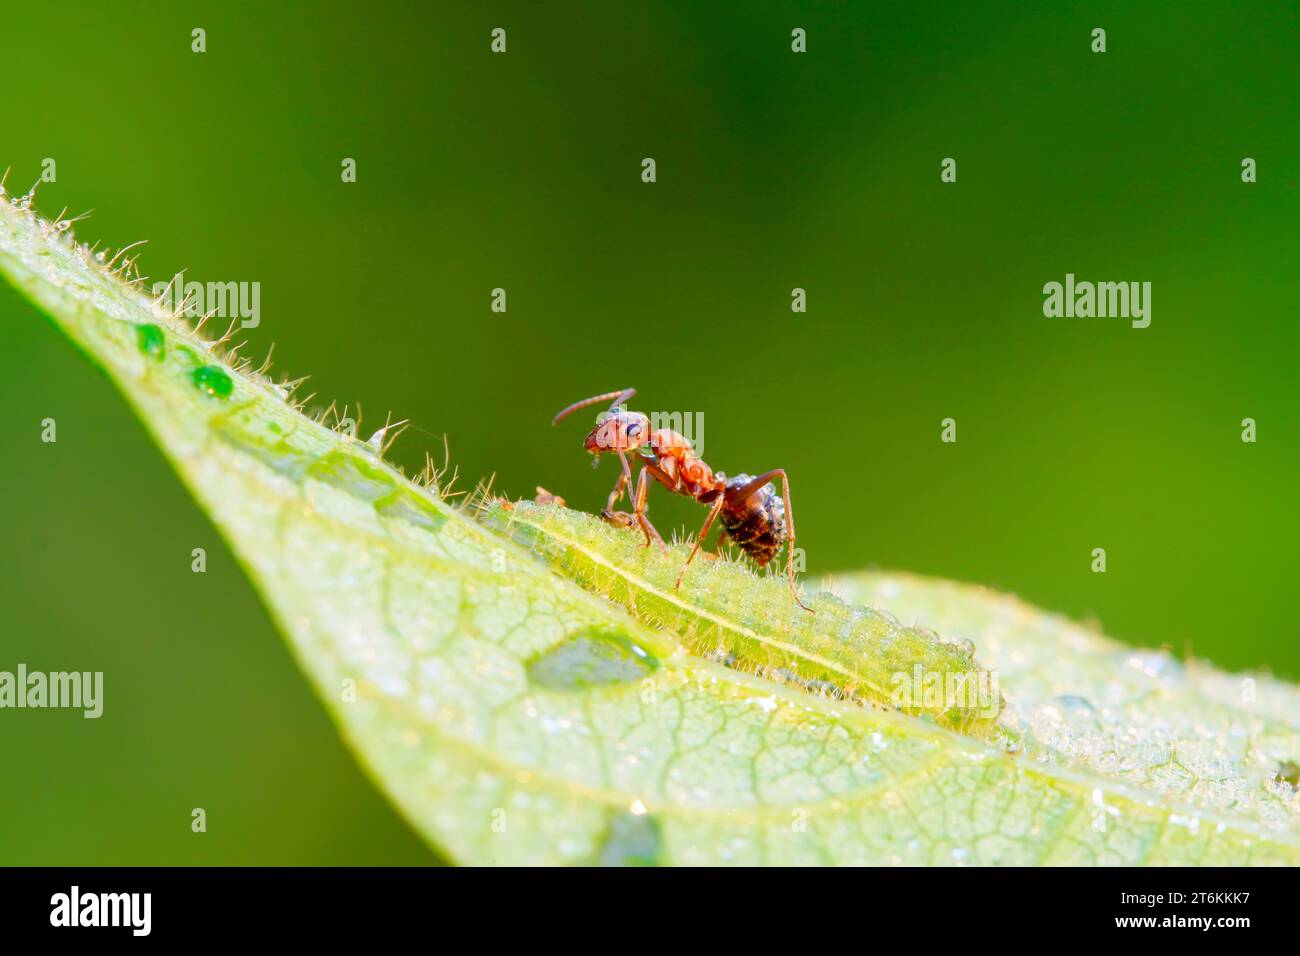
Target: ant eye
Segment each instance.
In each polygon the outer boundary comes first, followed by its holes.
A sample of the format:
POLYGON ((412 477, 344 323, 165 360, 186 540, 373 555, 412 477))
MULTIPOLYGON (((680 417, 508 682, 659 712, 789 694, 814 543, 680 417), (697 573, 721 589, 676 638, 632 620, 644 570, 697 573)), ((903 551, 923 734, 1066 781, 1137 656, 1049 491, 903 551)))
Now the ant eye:
POLYGON ((638 424, 632 424, 627 428, 626 433, 629 438, 635 437, 641 433, 641 426, 638 424))

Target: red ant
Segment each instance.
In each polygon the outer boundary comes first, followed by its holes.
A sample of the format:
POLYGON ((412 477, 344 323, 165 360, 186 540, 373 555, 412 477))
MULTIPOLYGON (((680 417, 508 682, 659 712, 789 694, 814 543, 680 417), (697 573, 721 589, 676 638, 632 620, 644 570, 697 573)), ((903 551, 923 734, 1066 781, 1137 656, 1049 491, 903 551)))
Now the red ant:
POLYGON ((744 473, 729 479, 721 472, 714 472, 695 452, 689 440, 670 429, 653 429, 646 414, 627 411, 622 405, 636 393, 632 388, 586 398, 563 409, 553 418, 553 426, 575 411, 611 400, 612 404, 585 439, 584 448, 598 457, 603 452, 617 453, 623 470, 601 514, 606 521, 629 528, 634 519, 645 535, 647 548, 654 540, 666 548, 663 539, 646 516, 649 478, 654 478, 671 492, 688 496, 712 507, 674 586, 679 587, 687 565, 691 563, 716 519, 721 516, 723 529, 718 542, 719 551, 728 536, 762 568, 775 556, 783 544, 788 544, 786 574, 789 588, 798 606, 814 614, 800 599, 795 587, 793 561, 795 530, 788 478, 784 469, 774 469, 754 478, 744 473), (632 481, 628 452, 637 454, 642 464, 633 498, 634 516, 612 510, 632 481), (783 495, 778 498, 771 484, 780 477, 783 495))

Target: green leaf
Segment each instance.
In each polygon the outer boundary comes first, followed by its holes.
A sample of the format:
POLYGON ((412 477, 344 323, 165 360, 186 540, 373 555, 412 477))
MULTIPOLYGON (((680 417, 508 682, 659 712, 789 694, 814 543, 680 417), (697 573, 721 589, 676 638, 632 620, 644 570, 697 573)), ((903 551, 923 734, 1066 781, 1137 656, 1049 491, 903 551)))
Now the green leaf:
POLYGON ((639 548, 634 534, 561 509, 495 503, 478 520, 400 474, 371 446, 305 417, 290 404, 290 391, 248 370, 131 288, 58 225, 41 220, 21 204, 0 201, 0 269, 108 372, 240 558, 342 732, 377 781, 423 835, 455 860, 472 863, 1300 863, 1295 790, 1269 777, 1270 762, 1297 758, 1296 691, 1259 677, 1250 707, 1233 701, 1240 679, 1119 648, 1048 615, 944 585, 885 577, 849 579, 840 586, 950 637, 821 594, 813 618, 794 608, 782 581, 757 576, 731 561, 697 562, 674 589, 684 550, 666 556, 639 548), (977 678, 994 664, 1006 709, 944 694, 897 696, 912 675, 977 678), (1071 745, 1094 729, 1109 747, 1078 756, 1071 745), (1144 749, 1163 740, 1174 752, 1158 761, 1144 749), (1056 706, 1062 727, 1044 724, 1056 706))

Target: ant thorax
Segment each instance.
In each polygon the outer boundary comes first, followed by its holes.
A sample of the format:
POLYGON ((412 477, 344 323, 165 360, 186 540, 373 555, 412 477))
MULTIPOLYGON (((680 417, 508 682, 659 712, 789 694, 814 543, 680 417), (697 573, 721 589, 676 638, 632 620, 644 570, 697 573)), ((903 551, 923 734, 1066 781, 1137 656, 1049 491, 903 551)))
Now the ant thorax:
POLYGON ((658 457, 678 459, 695 458, 694 449, 690 441, 684 436, 669 429, 658 429, 651 432, 650 443, 658 457))
POLYGON ((699 499, 721 489, 726 479, 721 480, 703 460, 696 456, 688 440, 676 433, 668 430, 659 430, 651 437, 658 467, 673 483, 670 490, 699 499))

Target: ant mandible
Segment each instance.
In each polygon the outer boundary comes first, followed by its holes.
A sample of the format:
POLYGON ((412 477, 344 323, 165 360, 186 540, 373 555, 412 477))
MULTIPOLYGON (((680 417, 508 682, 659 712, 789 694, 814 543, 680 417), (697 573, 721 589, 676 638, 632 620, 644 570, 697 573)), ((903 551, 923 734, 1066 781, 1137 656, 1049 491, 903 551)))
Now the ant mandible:
POLYGON ((654 540, 666 548, 663 540, 646 515, 649 478, 653 478, 673 493, 687 496, 712 507, 674 586, 679 587, 686 568, 695 557, 714 522, 720 515, 723 528, 718 545, 719 551, 728 536, 762 568, 777 554, 783 544, 787 545, 786 577, 793 599, 803 609, 813 613, 800 599, 795 586, 793 564, 795 529, 788 478, 784 469, 775 469, 754 477, 743 473, 731 478, 714 470, 698 457, 688 439, 669 429, 653 429, 647 415, 625 410, 624 403, 635 395, 635 388, 630 388, 586 398, 563 409, 553 418, 553 426, 575 411, 608 401, 613 402, 586 438, 584 448, 596 456, 609 451, 618 454, 622 470, 601 517, 610 523, 631 527, 626 515, 612 510, 632 481, 629 452, 637 455, 642 465, 635 487, 633 518, 645 535, 647 548, 654 540), (780 478, 783 494, 778 498, 771 483, 780 478))

